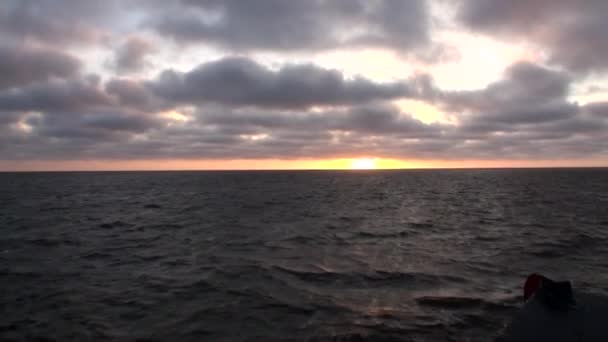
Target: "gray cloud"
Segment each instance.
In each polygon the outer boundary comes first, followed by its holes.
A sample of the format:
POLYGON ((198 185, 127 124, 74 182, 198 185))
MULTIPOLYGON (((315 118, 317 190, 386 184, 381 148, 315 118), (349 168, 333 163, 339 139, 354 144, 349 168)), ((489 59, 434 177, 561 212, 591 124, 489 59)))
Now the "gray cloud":
POLYGON ((64 113, 49 113, 27 121, 34 129, 31 137, 25 140, 20 136, 20 150, 30 156, 40 153, 55 158, 167 158, 264 158, 333 157, 356 156, 360 153, 385 157, 457 159, 461 158, 506 159, 533 157, 547 159, 599 155, 608 152, 608 120, 590 113, 603 104, 591 104, 582 108, 572 107, 573 113, 558 119, 542 120, 519 120, 515 122, 486 118, 482 120, 466 120, 459 126, 444 124, 425 124, 392 106, 375 104, 320 112, 246 109, 238 109, 221 106, 201 106, 193 121, 166 125, 159 117, 135 111, 111 112, 92 111, 64 113), (48 139, 54 139, 53 150, 48 152, 48 139), (477 131, 471 129, 473 124, 485 127, 477 131), (74 152, 74 143, 84 147, 74 152), (135 134, 141 135, 142 139, 134 139, 135 134))
POLYGON ((18 147, 1 152, 4 159, 18 159, 24 156, 63 159, 102 158, 118 159, 191 158, 290 158, 311 157, 315 158, 354 157, 362 154, 383 157, 449 159, 474 158, 491 159, 536 158, 545 159, 602 155, 608 152, 606 126, 607 120, 577 116, 562 120, 535 124, 523 124, 516 130, 505 130, 499 135, 486 131, 481 134, 472 133, 466 127, 443 124, 427 125, 391 106, 366 106, 322 112, 296 112, 231 109, 223 107, 201 107, 194 121, 175 123, 169 126, 156 116, 132 111, 112 113, 107 112, 47 113, 41 117, 33 117, 26 122, 34 128, 31 133, 10 139, 10 145, 18 147))
POLYGON ((117 105, 145 111, 157 111, 179 105, 201 105, 214 104, 232 107, 253 107, 275 109, 305 109, 315 106, 349 106, 407 97, 418 97, 418 93, 427 91, 428 81, 423 77, 415 77, 407 81, 382 84, 373 82, 363 78, 346 79, 339 71, 325 69, 309 64, 287 65, 277 70, 271 70, 251 60, 243 58, 225 58, 220 60, 204 64, 189 72, 183 73, 172 71, 165 71, 155 81, 136 81, 123 78, 109 80, 103 88, 95 77, 88 77, 88 81, 51 79, 45 82, 38 82, 23 87, 0 91, 0 110, 23 111, 31 110, 44 111, 61 111, 103 106, 117 105))
MULTIPOLYGON (((0 159, 56 159, 60 160, 73 159, 118 158, 126 158, 127 154, 121 154, 120 151, 125 145, 128 150, 134 149, 129 145, 137 145, 133 135, 152 131, 162 126, 162 122, 156 117, 137 112, 116 110, 101 112, 49 112, 34 116, 30 115, 24 115, 25 122, 32 128, 30 132, 9 131, 4 137, 0 137, 0 159)), ((151 146, 147 146, 148 154, 154 153, 151 146)), ((137 157, 134 153, 131 157, 137 157)))
POLYGON ((17 122, 21 117, 21 113, 17 112, 10 112, 0 111, 0 127, 9 125, 17 122))
POLYGON ((182 6, 166 6, 151 20, 151 24, 162 34, 180 41, 210 43, 224 48, 240 50, 300 50, 323 49, 350 46, 382 46, 405 50, 426 44, 429 40, 429 15, 426 1, 419 0, 403 0, 373 2, 361 0, 348 0, 326 1, 319 0, 303 1, 261 0, 256 1, 222 0, 186 0, 181 2, 182 6))
POLYGON ((103 82, 97 77, 41 80, 19 87, 0 91, 0 159, 53 159, 246 158, 355 157, 360 154, 397 158, 467 159, 562 158, 603 155, 608 153, 608 118, 605 103, 593 103, 582 106, 567 101, 573 78, 568 73, 528 63, 517 63, 505 70, 504 77, 483 89, 472 91, 445 91, 436 87, 429 75, 417 75, 403 82, 380 84, 363 79, 346 79, 339 72, 310 65, 288 65, 278 69, 269 69, 244 58, 226 58, 183 73, 168 71, 156 80, 113 79, 103 82), (426 124, 388 102, 406 96, 424 100, 450 112, 458 118, 458 124, 426 124), (196 109, 186 122, 158 115, 163 110, 179 110, 183 104, 196 109))
POLYGON ((578 114, 579 108, 577 104, 569 103, 567 98, 571 84, 573 80, 568 74, 526 62, 518 62, 506 69, 502 80, 497 81, 480 90, 466 91, 454 91, 444 92, 435 88, 427 91, 429 99, 445 110, 457 116, 461 122, 463 130, 473 133, 484 133, 514 131, 521 129, 521 125, 539 125, 544 123, 569 119, 578 114))
POLYGON ((578 109, 577 105, 566 103, 558 103, 554 104, 540 105, 535 106, 514 108, 496 112, 489 112, 485 114, 485 119, 490 120, 497 123, 510 125, 517 124, 535 124, 553 121, 560 121, 571 117, 577 113, 578 109))
POLYGON ((450 111, 456 111, 471 110, 479 112, 491 112, 500 109, 505 109, 536 105, 543 105, 548 103, 563 102, 568 93, 572 80, 567 74, 527 62, 517 62, 506 69, 502 80, 489 84, 485 89, 470 91, 456 91, 440 93, 436 90, 427 90, 432 96, 441 97, 444 108, 450 111))
POLYGON ((314 132, 324 131, 329 132, 354 132, 371 135, 406 135, 411 138, 422 137, 437 137, 443 129, 442 125, 427 125, 407 114, 403 113, 393 106, 385 105, 369 105, 340 110, 330 110, 318 113, 310 112, 279 112, 241 111, 212 110, 200 112, 199 121, 205 125, 210 125, 220 129, 220 131, 236 134, 273 134, 282 129, 291 131, 314 132))
MULTIPOLYGON (((398 0, 371 2, 362 0, 318 0, 304 1, 258 0, 254 1, 222 0, 183 0, 171 1, 135 0, 131 1, 59 0, 5 0, 0 5, 0 37, 15 42, 31 42, 52 45, 97 44, 107 43, 117 36, 139 30, 143 24, 164 36, 172 38, 180 42, 198 42, 232 50, 267 50, 284 51, 288 50, 309 51, 313 49, 330 49, 341 47, 382 46, 404 51, 427 46, 430 41, 430 22, 428 4, 423 0, 398 0)), ((130 57, 119 56, 119 65, 129 64, 130 57)))
POLYGON ((109 23, 112 14, 117 8, 117 3, 113 0, 104 1, 82 0, 5 0, 0 3, 0 37, 18 42, 34 42, 55 45, 59 44, 64 45, 79 43, 95 43, 107 36, 108 32, 104 27, 109 23))
POLYGON ((79 61, 70 55, 52 49, 38 48, 31 48, 20 45, 15 46, 7 45, 0 45, 0 76, 0 90, 6 88, 23 86, 38 81, 48 80, 52 78, 68 78, 77 75, 81 65, 79 61))
POLYGON ((4 91, 0 91, 0 110, 13 111, 59 111, 87 109, 92 107, 112 104, 112 99, 104 92, 94 84, 78 80, 54 80, 42 83, 36 83, 22 88, 10 89, 4 91))
POLYGON ((146 56, 153 51, 153 45, 148 41, 140 37, 134 36, 130 36, 119 48, 116 52, 114 64, 118 72, 124 72, 138 71, 145 67, 146 63, 146 56))
POLYGON ((110 79, 105 85, 105 92, 110 96, 114 97, 117 101, 119 106, 137 109, 147 111, 157 111, 166 108, 170 108, 169 104, 163 104, 161 100, 154 95, 146 84, 125 78, 110 79))
MULTIPOLYGON (((556 158, 560 153, 556 146, 562 146, 571 157, 576 155, 577 144, 582 144, 578 151, 583 154, 592 150, 580 142, 584 141, 600 149, 607 146, 595 141, 608 138, 608 120, 600 115, 604 110, 603 103, 594 103, 583 107, 568 101, 569 90, 574 79, 566 73, 526 62, 518 62, 506 69, 503 79, 490 84, 483 89, 470 91, 443 91, 436 88, 428 78, 424 83, 426 98, 441 108, 453 114, 459 120, 459 125, 445 132, 444 139, 454 141, 454 145, 450 149, 470 150, 471 154, 480 157, 497 157, 508 156, 515 157, 532 156, 548 158, 556 158)), ((454 151, 456 156, 462 152, 454 151)))
POLYGON ((571 70, 579 72, 604 71, 608 68, 608 42, 605 38, 608 34, 608 23, 605 19, 605 15, 608 11, 608 2, 601 0, 574 1, 566 0, 556 0, 548 2, 543 0, 463 0, 459 17, 463 23, 474 30, 484 32, 493 35, 521 40, 531 40, 549 49, 551 61, 564 66, 571 70))
POLYGON ((287 108, 296 109, 314 106, 330 106, 360 104, 377 100, 383 100, 413 96, 413 90, 405 83, 378 84, 363 78, 347 79, 338 71, 323 69, 313 65, 287 65, 276 71, 271 70, 251 60, 243 58, 225 58, 221 60, 204 64, 193 70, 184 74, 172 71, 164 71, 157 81, 151 84, 156 94, 169 101, 185 103, 212 103, 237 106, 254 106, 270 108, 287 108))
MULTIPOLYGON (((608 106, 606 102, 580 104, 570 101, 571 89, 588 73, 606 71, 608 56, 607 25, 603 17, 608 10, 607 1, 590 0, 583 3, 566 0, 547 1, 462 0, 458 19, 474 32, 514 41, 531 40, 549 53, 549 66, 520 62, 506 69, 502 78, 479 90, 447 91, 438 88, 430 75, 420 74, 399 81, 380 83, 361 77, 347 78, 340 72, 309 64, 286 64, 277 68, 258 64, 247 52, 307 53, 337 49, 386 48, 405 56, 432 63, 458 58, 455 48, 433 42, 433 24, 427 1, 312 0, 308 1, 258 0, 103 1, 85 0, 9 0, 0 2, 0 159, 55 159, 244 158, 355 157, 361 154, 381 157, 451 159, 571 158, 608 155, 608 106), (151 42, 172 39, 180 43, 200 43, 243 57, 225 57, 185 72, 167 70, 154 79, 128 78, 126 74, 145 68, 149 54, 157 47, 139 37, 149 37, 151 42), (454 118, 454 123, 424 123, 389 102, 399 99, 415 99, 434 105, 454 118), (85 65, 67 52, 80 53, 92 63, 118 45, 110 62, 121 78, 81 74, 82 70, 95 70, 95 65, 85 65), (186 110, 186 117, 170 116, 171 111, 186 110)), ((603 91, 601 84, 587 90, 589 94, 603 91)))
POLYGON ((160 127, 160 123, 159 119, 151 115, 139 112, 113 108, 105 111, 71 112, 49 112, 44 114, 29 121, 36 133, 42 136, 57 138, 68 140, 76 139, 80 141, 89 141, 95 144, 118 138, 122 141, 129 139, 131 133, 141 133, 153 128, 160 127))
POLYGON ((391 106, 361 107, 322 113, 298 112, 273 112, 250 110, 233 110, 219 107, 201 108, 196 121, 174 125, 164 125, 158 117, 132 111, 122 112, 51 112, 32 117, 25 121, 33 128, 27 139, 11 142, 18 145, 19 156, 5 152, 3 159, 19 158, 25 156, 43 155, 47 158, 68 159, 91 158, 161 158, 169 156, 173 158, 237 158, 276 157, 281 158, 338 156, 342 154, 352 154, 365 149, 382 154, 392 153, 383 149, 383 145, 391 140, 416 139, 433 139, 438 137, 444 127, 437 125, 428 126, 391 106), (376 119, 382 123, 369 127, 368 123, 376 119), (133 139, 134 134, 144 135, 143 139, 133 139), (51 139, 53 148, 49 149, 51 139))
POLYGON ((585 112, 595 117, 600 118, 608 119, 608 102, 595 102, 597 103, 592 103, 585 106, 584 108, 585 112))

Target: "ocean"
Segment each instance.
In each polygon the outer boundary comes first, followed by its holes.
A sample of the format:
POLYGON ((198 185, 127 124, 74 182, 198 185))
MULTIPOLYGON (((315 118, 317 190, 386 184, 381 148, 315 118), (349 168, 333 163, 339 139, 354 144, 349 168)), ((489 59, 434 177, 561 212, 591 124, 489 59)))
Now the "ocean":
POLYGON ((492 341, 521 305, 522 284, 529 273, 539 272, 556 279, 570 279, 578 290, 608 295, 608 169, 517 169, 354 171, 0 173, 0 340, 13 341, 426 341, 492 341))

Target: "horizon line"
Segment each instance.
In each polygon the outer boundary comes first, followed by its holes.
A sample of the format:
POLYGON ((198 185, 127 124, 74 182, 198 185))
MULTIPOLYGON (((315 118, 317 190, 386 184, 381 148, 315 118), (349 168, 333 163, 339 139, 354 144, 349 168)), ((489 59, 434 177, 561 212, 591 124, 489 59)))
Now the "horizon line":
POLYGON ((272 172, 281 171, 285 172, 328 171, 343 171, 359 173, 366 172, 391 171, 409 171, 432 170, 473 170, 528 169, 532 170, 537 169, 607 169, 608 165, 603 166, 506 166, 498 166, 494 167, 490 166, 482 167, 424 167, 398 168, 383 168, 363 169, 341 168, 310 168, 292 169, 288 168, 248 169, 113 169, 101 170, 79 169, 54 170, 50 169, 44 170, 0 170, 0 173, 73 173, 80 172, 84 173, 121 172, 272 172))

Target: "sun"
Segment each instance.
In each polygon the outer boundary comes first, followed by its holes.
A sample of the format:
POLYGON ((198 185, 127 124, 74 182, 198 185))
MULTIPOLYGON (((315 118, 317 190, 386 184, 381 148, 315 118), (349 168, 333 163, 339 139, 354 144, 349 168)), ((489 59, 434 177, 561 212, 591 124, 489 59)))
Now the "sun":
POLYGON ((376 167, 376 160, 371 158, 361 158, 357 159, 353 159, 351 163, 351 169, 357 169, 362 170, 375 169, 376 167))

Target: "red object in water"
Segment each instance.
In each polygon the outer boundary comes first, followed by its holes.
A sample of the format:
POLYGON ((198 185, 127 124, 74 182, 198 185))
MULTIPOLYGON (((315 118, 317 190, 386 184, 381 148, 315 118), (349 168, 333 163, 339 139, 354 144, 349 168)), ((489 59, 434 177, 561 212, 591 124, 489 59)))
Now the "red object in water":
POLYGON ((541 287, 542 283, 544 277, 536 273, 532 273, 534 274, 529 275, 524 285, 524 301, 526 301, 541 287))

